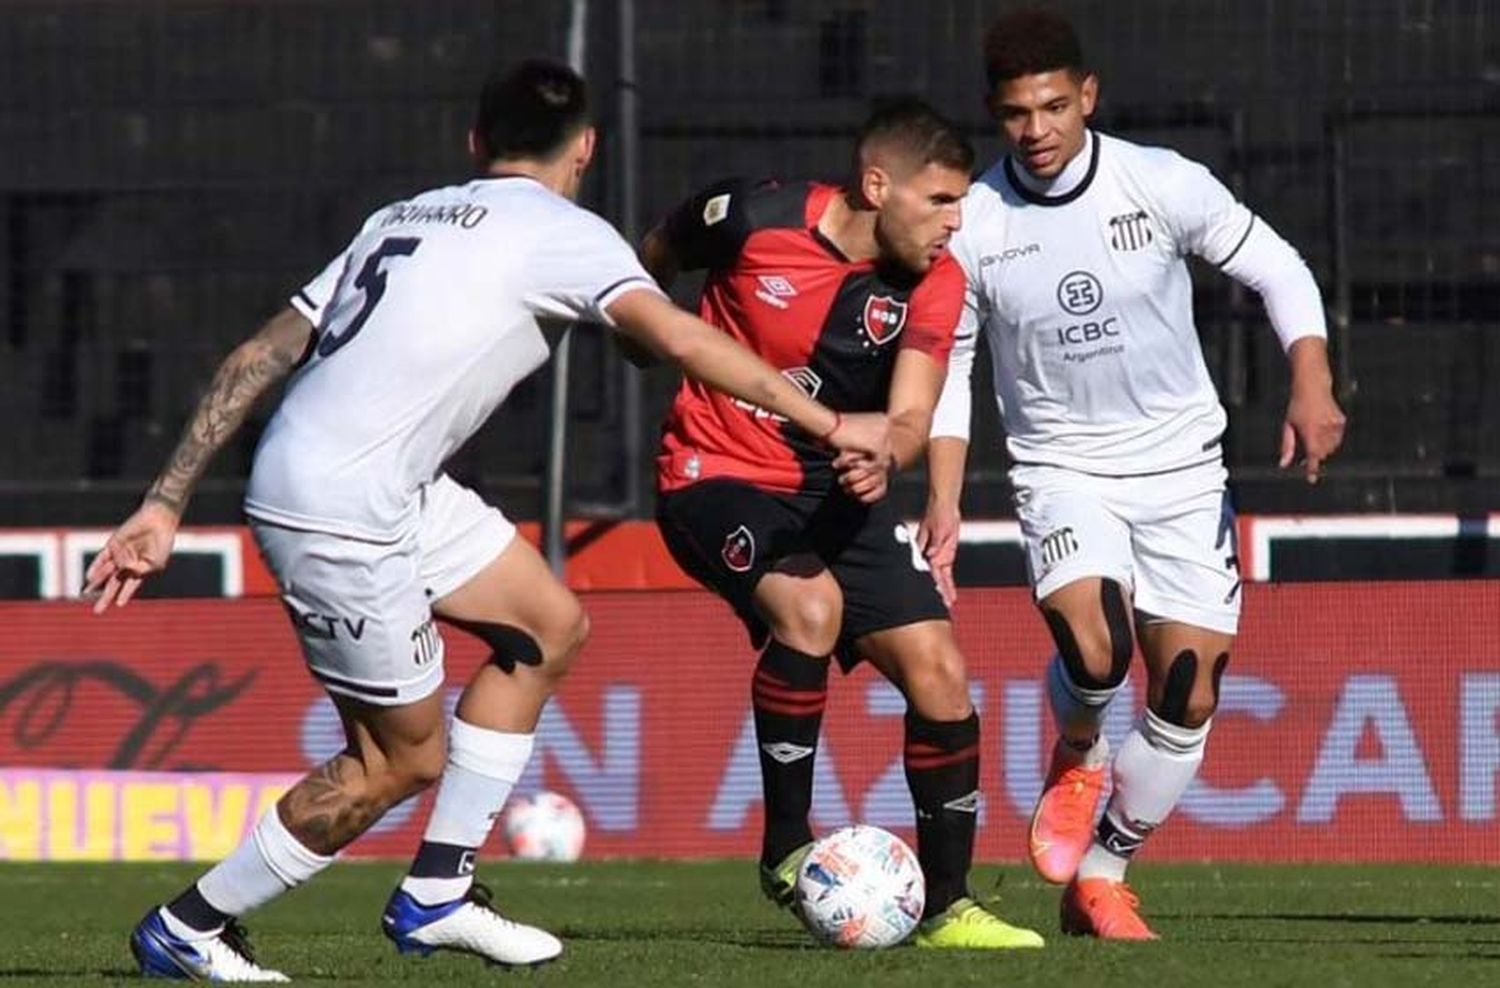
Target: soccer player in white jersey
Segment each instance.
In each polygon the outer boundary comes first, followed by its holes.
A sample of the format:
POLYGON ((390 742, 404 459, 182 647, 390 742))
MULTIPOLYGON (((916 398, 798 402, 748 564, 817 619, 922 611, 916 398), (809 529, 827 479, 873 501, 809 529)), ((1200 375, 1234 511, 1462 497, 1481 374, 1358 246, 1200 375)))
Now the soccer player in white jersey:
POLYGON ((275 575, 312 674, 326 687, 347 728, 346 749, 294 785, 234 852, 167 905, 149 911, 130 938, 143 974, 220 981, 285 981, 286 977, 253 961, 236 918, 317 874, 394 804, 441 780, 422 845, 383 913, 383 930, 403 953, 452 949, 513 966, 556 958, 563 946, 552 934, 502 918, 473 877, 476 853, 527 762, 541 708, 584 640, 588 623, 578 601, 502 514, 442 473, 443 462, 549 354, 548 332, 574 319, 604 322, 710 385, 780 414, 836 448, 883 463, 891 453, 883 415, 836 415, 719 331, 671 305, 610 225, 572 203, 595 146, 583 80, 565 66, 535 60, 487 79, 470 141, 481 175, 467 184, 435 189, 377 210, 344 252, 222 365, 162 475, 88 570, 97 610, 128 602, 144 577, 165 566, 187 498, 211 455, 232 435, 257 397, 297 367, 257 450, 245 504, 258 544, 275 575), (451 726, 444 725, 443 646, 435 615, 483 637, 494 653, 463 690, 451 726))
POLYGON ((1000 17, 985 35, 990 106, 1010 151, 974 183, 964 202, 964 223, 949 246, 967 274, 970 291, 931 436, 929 505, 919 535, 949 596, 970 416, 970 380, 976 336, 988 342, 1032 586, 1058 651, 1047 672, 1048 698, 1060 736, 1030 828, 1030 858, 1044 878, 1067 886, 1061 905, 1064 931, 1110 939, 1153 939, 1124 876, 1131 857, 1173 809, 1199 769, 1238 619, 1240 580, 1220 441, 1227 419, 1206 369, 1194 324, 1186 256, 1193 253, 1259 293, 1289 360, 1292 380, 1279 461, 1287 468, 1300 451, 1309 482, 1341 442, 1344 420, 1332 394, 1321 298, 1300 255, 1201 166, 1167 149, 1140 146, 1088 129, 1098 89, 1069 22, 1048 11, 1026 10, 1000 17), (1113 759, 1113 792, 1097 828, 1094 821, 1109 754, 1099 730, 1107 704, 1124 684, 1137 641, 1145 662, 1148 706, 1113 759))

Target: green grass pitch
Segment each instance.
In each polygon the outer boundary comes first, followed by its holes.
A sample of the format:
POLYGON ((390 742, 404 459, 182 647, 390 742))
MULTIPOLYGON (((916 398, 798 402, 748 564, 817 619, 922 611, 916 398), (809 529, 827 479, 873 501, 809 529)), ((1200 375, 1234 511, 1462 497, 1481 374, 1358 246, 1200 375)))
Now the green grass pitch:
MULTIPOLYGON (((1062 937, 1057 931, 1057 893, 1018 867, 979 867, 972 883, 982 898, 998 897, 1003 916, 1043 931, 1048 948, 1018 953, 932 952, 903 947, 884 952, 848 953, 815 947, 794 921, 759 898, 753 865, 743 861, 679 862, 612 861, 565 866, 490 863, 480 870, 504 910, 559 932, 568 944, 563 959, 535 971, 505 972, 461 955, 400 958, 378 932, 378 914, 401 868, 391 863, 341 863, 306 887, 254 914, 246 921, 260 959, 301 981, 350 984, 659 985, 732 985, 816 988, 875 985, 1034 985, 1226 988, 1230 986, 1471 986, 1500 984, 1500 883, 1494 870, 1480 867, 1258 866, 1137 866, 1133 874, 1147 914, 1164 939, 1158 944, 1108 944, 1062 937)), ((0 864, 0 985, 106 983, 135 977, 125 937, 146 906, 174 893, 201 870, 192 865, 0 864)))

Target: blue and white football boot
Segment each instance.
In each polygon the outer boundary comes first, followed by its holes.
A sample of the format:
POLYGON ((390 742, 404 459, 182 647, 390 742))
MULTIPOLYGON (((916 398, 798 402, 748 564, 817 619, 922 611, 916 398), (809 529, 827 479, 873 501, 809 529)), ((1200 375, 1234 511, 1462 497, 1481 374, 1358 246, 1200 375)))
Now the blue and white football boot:
POLYGON ((281 972, 262 967, 255 962, 244 929, 232 920, 218 932, 190 939, 176 935, 168 926, 160 908, 153 907, 139 923, 130 936, 130 947, 143 976, 184 980, 226 982, 288 982, 289 978, 281 972))
POLYGON ((491 904, 491 894, 488 887, 475 883, 464 897, 434 906, 425 906, 399 887, 390 898, 382 918, 383 931, 401 953, 416 953, 424 957, 439 949, 470 953, 503 966, 535 966, 554 959, 562 953, 563 946, 560 940, 546 931, 505 919, 491 904))

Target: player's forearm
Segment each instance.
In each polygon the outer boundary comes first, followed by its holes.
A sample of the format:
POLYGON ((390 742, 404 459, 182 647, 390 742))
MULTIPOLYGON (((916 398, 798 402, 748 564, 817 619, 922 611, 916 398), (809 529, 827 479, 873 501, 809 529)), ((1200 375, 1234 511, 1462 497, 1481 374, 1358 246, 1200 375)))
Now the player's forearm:
POLYGON ((262 331, 236 348, 218 369, 207 392, 203 396, 166 465, 147 492, 145 500, 159 503, 180 515, 213 455, 235 434, 259 397, 288 374, 303 352, 296 344, 296 320, 306 321, 290 309, 275 317, 262 331))
POLYGON ((932 419, 930 411, 911 410, 891 414, 890 436, 895 469, 905 470, 916 464, 926 450, 932 419))
POLYGON ((968 444, 965 440, 947 436, 932 438, 927 444, 928 482, 928 499, 930 503, 955 508, 959 505, 962 491, 968 444))
POLYGON ((1319 336, 1304 336, 1294 341, 1286 353, 1289 364, 1292 394, 1316 393, 1323 394, 1332 392, 1333 379, 1328 356, 1326 340, 1319 336))
POLYGON ((836 414, 814 400, 759 358, 718 331, 683 313, 689 325, 685 325, 683 331, 671 334, 666 355, 681 367, 686 374, 716 390, 721 391, 786 418, 814 436, 827 436, 837 424, 836 414))

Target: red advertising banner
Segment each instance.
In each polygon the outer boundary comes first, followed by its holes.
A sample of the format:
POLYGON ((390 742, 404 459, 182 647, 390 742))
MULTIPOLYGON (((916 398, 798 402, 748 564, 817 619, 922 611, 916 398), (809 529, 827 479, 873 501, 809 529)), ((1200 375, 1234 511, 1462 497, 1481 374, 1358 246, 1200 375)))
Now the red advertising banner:
MULTIPOLYGON (((1496 793, 1500 762, 1500 582, 1434 583, 1247 585, 1244 618, 1201 777, 1146 852, 1153 859, 1500 862, 1496 793)), ((98 618, 76 602, 0 604, 0 858, 212 858, 223 854, 295 775, 341 747, 334 709, 306 673, 282 608, 271 598, 188 602, 141 601, 98 618)), ((589 822, 587 855, 752 855, 758 846, 760 794, 748 688, 753 657, 742 630, 723 604, 701 592, 589 593, 594 636, 539 726, 536 756, 519 789, 555 788, 575 798, 589 822)), ((981 858, 1017 859, 1052 741, 1041 676, 1052 646, 1025 590, 967 590, 955 616, 983 729, 981 858)), ((857 820, 910 834, 912 812, 899 758, 903 699, 866 666, 834 682, 816 769, 814 825, 820 831, 857 820)), ((350 853, 405 857, 419 838, 429 795, 397 808, 350 853)), ((451 696, 486 653, 478 643, 448 628, 451 696)), ((1118 742, 1139 708, 1142 684, 1136 674, 1131 696, 1118 698, 1106 731, 1118 742)))

